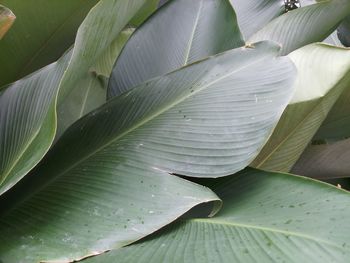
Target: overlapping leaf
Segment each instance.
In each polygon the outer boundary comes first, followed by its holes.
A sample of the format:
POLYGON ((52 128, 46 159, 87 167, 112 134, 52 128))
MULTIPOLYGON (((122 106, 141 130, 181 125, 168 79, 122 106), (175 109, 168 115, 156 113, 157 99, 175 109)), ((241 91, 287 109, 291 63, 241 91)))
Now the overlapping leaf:
POLYGON ((0 111, 1 116, 0 139, 0 148, 2 152, 0 156, 0 195, 20 180, 31 169, 37 164, 51 145, 56 128, 56 98, 58 91, 64 91, 60 98, 76 89, 81 90, 80 81, 86 81, 91 66, 109 46, 128 22, 145 2, 145 0, 135 0, 126 2, 121 0, 107 1, 102 0, 89 14, 80 27, 74 48, 59 61, 28 77, 9 86, 1 96, 0 111), (115 19, 116 9, 122 13, 115 19), (100 34, 95 34, 98 29, 100 34))
POLYGON ((318 145, 310 145, 303 153, 298 161, 295 165, 292 170, 293 172, 297 172, 303 175, 319 179, 326 179, 341 178, 350 177, 350 139, 347 139, 336 142, 318 145))
POLYGON ((114 99, 74 124, 61 138, 38 169, 4 198, 1 204, 3 212, 0 218, 0 237, 6 237, 6 241, 0 248, 0 258, 6 261, 26 262, 41 259, 69 260, 83 257, 128 244, 158 229, 176 218, 198 203, 215 200, 213 193, 170 175, 170 171, 195 176, 219 176, 242 169, 256 154, 271 132, 293 91, 291 87, 295 72, 292 63, 286 58, 277 58, 278 45, 263 41, 252 48, 242 48, 230 51, 148 82, 114 99))
POLYGON ((285 10, 285 0, 258 0, 260 1, 252 0, 230 0, 231 3, 237 14, 238 21, 239 27, 245 39, 247 39, 255 33, 261 29, 272 20, 277 17, 283 14, 285 10))
POLYGON ((118 262, 122 263, 167 262, 171 263, 182 262, 188 263, 227 262, 332 262, 343 263, 348 262, 350 254, 350 246, 349 242, 350 228, 348 222, 350 214, 350 197, 349 193, 326 184, 304 178, 286 174, 280 174, 249 169, 236 175, 221 179, 214 182, 213 188, 223 200, 224 204, 223 209, 216 217, 208 219, 199 218, 179 222, 136 244, 89 259, 86 263, 107 263, 118 262))
POLYGON ((343 91, 348 85, 350 78, 350 51, 344 48, 333 47, 323 44, 312 44, 293 52, 289 56, 298 68, 298 76, 295 88, 296 91, 292 100, 288 106, 274 132, 270 139, 252 165, 263 169, 283 171, 289 171, 298 159, 303 151, 311 140, 332 107, 343 91))
POLYGON ((156 14, 146 21, 132 36, 126 45, 116 63, 109 83, 108 94, 109 98, 120 94, 141 83, 154 77, 161 76, 185 65, 212 55, 237 47, 244 45, 237 23, 235 13, 227 0, 201 0, 195 1, 178 0, 171 1, 158 10, 156 14))
POLYGON ((287 54, 305 45, 315 42, 324 40, 327 37, 335 30, 338 25, 350 12, 350 2, 346 0, 328 0, 300 8, 294 10, 284 14, 273 20, 263 28, 252 36, 249 40, 253 42, 264 40, 271 40, 282 44, 281 54, 287 54))
POLYGON ((74 42, 76 31, 88 12, 99 0, 62 0, 58 1, 36 0, 0 0, 0 4, 4 5, 11 9, 17 16, 17 20, 12 29, 0 43, 0 70, 1 74, 0 83, 0 88, 5 85, 15 81, 34 71, 39 69, 57 60, 74 42))

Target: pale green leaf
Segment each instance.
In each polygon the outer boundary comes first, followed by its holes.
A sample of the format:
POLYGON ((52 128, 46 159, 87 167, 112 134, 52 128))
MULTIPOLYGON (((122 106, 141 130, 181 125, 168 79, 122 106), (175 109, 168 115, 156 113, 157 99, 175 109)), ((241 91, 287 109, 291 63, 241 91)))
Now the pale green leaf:
POLYGON ((323 44, 311 44, 292 53, 288 56, 295 64, 298 70, 298 75, 295 87, 295 93, 293 98, 283 115, 269 141, 265 146, 262 151, 252 164, 252 166, 268 170, 283 171, 289 171, 298 159, 326 117, 332 107, 347 86, 350 80, 350 50, 343 48, 330 46, 323 44))

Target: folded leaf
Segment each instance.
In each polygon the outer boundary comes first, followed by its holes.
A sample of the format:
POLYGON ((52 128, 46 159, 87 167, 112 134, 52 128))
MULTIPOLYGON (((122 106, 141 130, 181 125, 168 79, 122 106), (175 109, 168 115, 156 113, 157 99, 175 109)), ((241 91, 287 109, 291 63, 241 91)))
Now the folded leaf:
POLYGON ((10 28, 16 18, 16 17, 11 10, 1 5, 0 6, 0 40, 1 40, 10 28))
POLYGON ((269 141, 252 164, 252 166, 268 170, 281 171, 289 171, 298 159, 311 140, 326 117, 331 108, 347 86, 350 80, 350 52, 348 49, 321 44, 311 44, 292 53, 288 56, 295 64, 298 70, 298 75, 295 87, 296 91, 292 100, 288 106, 269 141))
POLYGON ((318 145, 310 145, 303 153, 298 161, 295 165, 292 170, 293 172, 298 173, 305 176, 312 177, 318 179, 329 179, 350 177, 350 138, 345 140, 337 141, 337 142, 318 145))
POLYGON ((346 0, 328 0, 293 10, 273 20, 249 39, 249 42, 253 42, 265 40, 271 40, 281 44, 282 47, 281 54, 287 54, 301 47, 311 43, 323 40, 331 34, 345 17, 350 14, 350 1, 346 0))
POLYGON ((234 11, 227 0, 200 0, 196 1, 178 0, 174 0, 169 2, 161 8, 139 28, 135 32, 127 43, 120 55, 115 65, 109 82, 108 95, 109 98, 116 96, 149 79, 163 75, 190 63, 221 52, 244 45, 237 23, 234 11))
POLYGON ((173 263, 182 262, 186 263, 233 262, 332 262, 343 263, 348 262, 350 254, 350 246, 349 242, 350 228, 348 222, 350 214, 350 194, 329 185, 308 179, 291 175, 274 173, 249 169, 236 175, 214 181, 212 187, 224 201, 223 209, 216 217, 207 219, 201 218, 181 221, 168 227, 138 243, 118 250, 114 250, 103 255, 88 259, 85 263, 102 263, 127 262, 142 263, 151 262, 156 263, 166 262, 173 263))

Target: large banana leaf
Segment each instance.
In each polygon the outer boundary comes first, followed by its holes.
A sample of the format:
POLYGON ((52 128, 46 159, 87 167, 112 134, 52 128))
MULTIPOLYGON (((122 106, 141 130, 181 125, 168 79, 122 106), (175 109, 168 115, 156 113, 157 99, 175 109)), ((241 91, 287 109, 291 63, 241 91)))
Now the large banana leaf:
POLYGON ((296 9, 284 14, 273 20, 249 39, 249 42, 254 42, 264 40, 271 40, 276 42, 282 44, 281 54, 287 54, 305 45, 315 42, 323 40, 331 34, 345 17, 350 14, 350 1, 346 0, 327 0, 311 5, 296 9))
POLYGON ((14 190, 18 190, 5 195, 0 202, 0 260, 5 263, 70 262, 102 253, 113 248, 121 247, 137 240, 155 231, 179 217, 193 207, 201 203, 214 201, 213 215, 220 206, 219 198, 207 188, 159 171, 150 171, 134 167, 123 166, 118 168, 119 174, 115 172, 113 160, 101 157, 82 169, 77 169, 68 175, 53 179, 45 185, 41 185, 42 178, 34 177, 27 185, 19 184, 14 190), (28 194, 18 203, 13 202, 19 196, 23 197, 23 190, 28 194), (40 184, 40 189, 36 188, 40 184))
POLYGON ((128 244, 158 229, 199 203, 216 200, 212 193, 199 187, 195 191, 193 185, 179 186, 186 182, 168 173, 183 173, 198 176, 217 176, 243 169, 266 140, 293 92, 292 87, 295 71, 293 64, 286 58, 278 58, 279 48, 275 43, 264 42, 256 44, 254 48, 241 48, 227 52, 150 81, 114 99, 74 124, 61 138, 36 170, 12 191, 5 196, 0 204, 2 211, 0 218, 0 236, 5 238, 0 247, 0 258, 6 261, 25 262, 41 259, 69 260, 83 257, 128 244), (179 207, 174 210, 173 205, 176 201, 179 207))
POLYGON ((285 9, 285 5, 284 0, 230 0, 231 3, 237 14, 237 16, 239 27, 245 39, 247 39, 255 33, 261 29, 272 20, 277 17, 284 13, 285 9))
POLYGON ((11 10, 1 5, 0 6, 0 40, 1 40, 10 28, 12 25, 16 17, 11 10))
POLYGON ((350 246, 349 242, 350 228, 348 221, 350 214, 350 194, 329 185, 308 179, 291 175, 259 171, 250 169, 235 175, 215 181, 213 188, 223 200, 224 204, 221 211, 216 217, 207 219, 202 218, 180 221, 147 238, 142 242, 89 259, 85 263, 130 263, 144 263, 148 262, 157 263, 175 263, 179 262, 190 263, 199 263, 220 262, 224 263, 241 262, 247 263, 280 262, 312 262, 327 263, 331 262, 344 263, 348 262, 350 255, 350 246))
POLYGON ((114 157, 123 162, 140 164, 169 172, 194 176, 205 176, 214 177, 226 175, 244 168, 257 154, 269 136, 293 92, 292 85, 295 73, 294 67, 288 59, 275 57, 279 49, 276 44, 261 42, 253 48, 240 48, 169 74, 149 81, 113 100, 77 123, 64 134, 58 146, 59 152, 55 156, 62 156, 62 161, 66 167, 88 161, 91 156, 100 152, 113 152, 114 157))
POLYGON ((17 16, 17 20, 12 29, 0 43, 0 70, 1 74, 0 83, 0 87, 17 80, 34 71, 55 61, 73 44, 76 32, 80 24, 88 12, 99 0, 61 0, 57 1, 37 0, 0 0, 0 4, 4 5, 11 9, 17 16))
POLYGON ((298 70, 298 75, 295 87, 296 91, 292 100, 288 106, 269 141, 252 164, 253 166, 269 170, 282 171, 289 171, 298 159, 326 117, 328 113, 345 88, 347 87, 350 80, 350 51, 344 48, 335 47, 324 44, 311 44, 292 53, 288 56, 295 64, 298 70))
POLYGON ((133 34, 120 55, 116 63, 109 83, 108 94, 108 98, 118 95, 143 82, 154 77, 161 76, 185 65, 206 57, 212 55, 240 46, 244 45, 237 23, 234 11, 227 0, 200 0, 196 1, 178 0, 174 0, 164 5, 133 34))
POLYGON ((341 178, 350 177, 350 139, 347 139, 328 144, 314 145, 310 145, 303 153, 298 161, 295 165, 292 170, 294 172, 298 172, 303 175, 319 179, 326 179, 341 178))
POLYGON ((58 91, 64 88, 66 92, 81 88, 77 82, 84 81, 93 62, 97 61, 99 57, 123 28, 139 9, 146 0, 135 0, 126 2, 122 0, 101 0, 97 6, 92 10, 84 21, 79 30, 74 49, 65 55, 62 59, 38 72, 9 86, 1 96, 0 111, 1 122, 0 133, 0 144, 2 153, 0 157, 0 195, 20 180, 31 169, 37 164, 51 145, 56 128, 56 99, 58 91), (115 20, 116 10, 121 11, 121 15, 115 20))

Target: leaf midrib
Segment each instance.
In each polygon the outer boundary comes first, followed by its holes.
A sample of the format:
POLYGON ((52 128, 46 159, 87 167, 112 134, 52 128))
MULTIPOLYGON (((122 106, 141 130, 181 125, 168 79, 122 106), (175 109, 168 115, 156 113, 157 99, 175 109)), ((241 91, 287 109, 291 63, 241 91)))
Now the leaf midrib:
POLYGON ((199 218, 197 219, 192 219, 188 221, 192 222, 191 221, 196 223, 197 222, 205 224, 209 224, 239 228, 243 228, 260 231, 265 232, 270 232, 284 235, 289 236, 293 236, 299 238, 310 240, 317 243, 321 243, 330 246, 349 252, 350 250, 345 249, 344 247, 332 242, 328 241, 305 234, 292 231, 290 231, 261 226, 244 224, 235 222, 229 222, 218 219, 203 219, 199 218))

